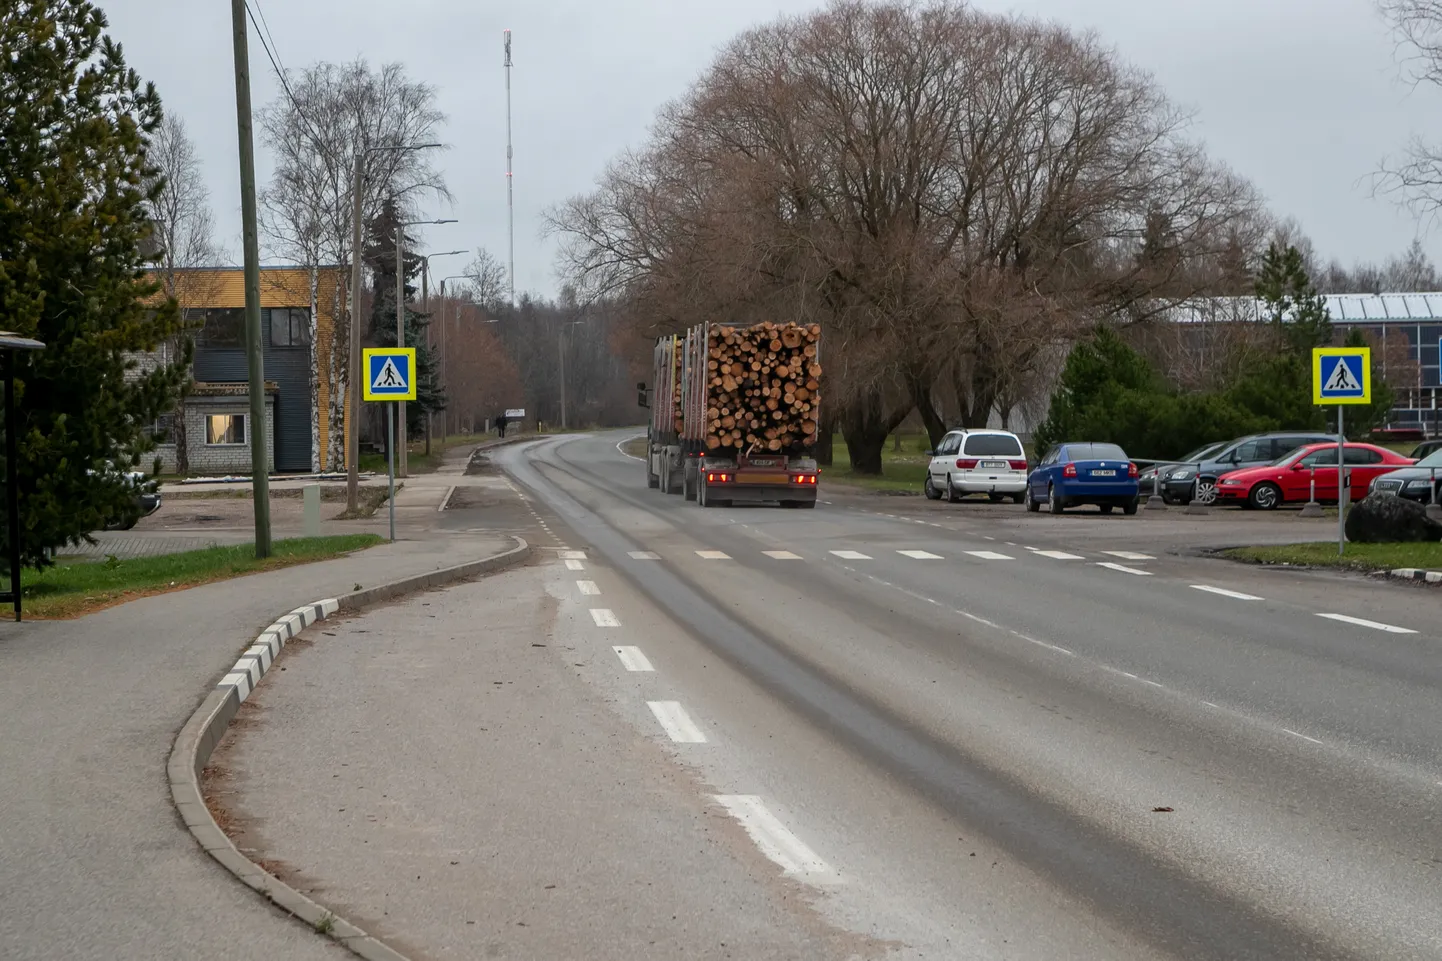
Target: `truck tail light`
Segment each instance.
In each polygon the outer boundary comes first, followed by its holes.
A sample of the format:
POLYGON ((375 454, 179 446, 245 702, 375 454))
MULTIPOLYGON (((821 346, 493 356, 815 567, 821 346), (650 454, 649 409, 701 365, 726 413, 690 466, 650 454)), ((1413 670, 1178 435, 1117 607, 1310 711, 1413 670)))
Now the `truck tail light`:
POLYGON ((706 478, 708 483, 729 483, 732 479, 732 475, 722 472, 708 472, 706 478))
POLYGON ((1063 477, 1073 478, 1077 477, 1077 469, 1075 463, 1069 463, 1064 466, 1063 473, 1063 477))
POLYGON ((967 470, 975 469, 978 463, 977 459, 959 459, 955 462, 958 469, 967 470))
POLYGON ((791 483, 801 485, 809 485, 813 486, 817 484, 817 475, 813 474, 795 474, 791 476, 791 483))

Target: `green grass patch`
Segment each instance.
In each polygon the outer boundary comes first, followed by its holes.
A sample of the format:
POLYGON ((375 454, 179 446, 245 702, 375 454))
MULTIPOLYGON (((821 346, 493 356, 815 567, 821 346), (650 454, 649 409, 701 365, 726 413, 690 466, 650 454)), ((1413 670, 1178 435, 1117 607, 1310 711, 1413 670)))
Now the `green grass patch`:
POLYGON ((888 439, 882 451, 882 475, 859 474, 851 468, 848 445, 839 433, 833 439, 833 466, 822 469, 822 483, 837 483, 885 493, 906 492, 920 494, 930 459, 924 452, 929 446, 925 435, 904 435, 898 451, 894 439, 888 439))
POLYGON ((120 559, 113 556, 102 562, 63 564, 37 571, 28 569, 21 574, 25 614, 33 618, 56 619, 77 617, 140 597, 184 589, 239 576, 332 558, 381 543, 383 538, 370 534, 350 534, 334 536, 280 540, 273 543, 273 556, 262 561, 255 558, 253 544, 223 546, 154 557, 120 559))
POLYGON ((1235 559, 1259 564, 1328 567, 1370 572, 1407 568, 1442 569, 1442 542, 1381 544, 1347 543, 1343 554, 1339 556, 1336 541, 1273 546, 1240 547, 1227 550, 1224 555, 1235 559))

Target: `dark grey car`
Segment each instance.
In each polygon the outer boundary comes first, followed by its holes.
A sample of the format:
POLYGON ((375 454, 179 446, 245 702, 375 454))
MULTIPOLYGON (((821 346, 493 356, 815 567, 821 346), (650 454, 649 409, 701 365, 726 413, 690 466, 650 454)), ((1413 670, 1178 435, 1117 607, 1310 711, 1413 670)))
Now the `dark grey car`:
POLYGON ((1335 436, 1314 432, 1277 432, 1241 437, 1204 457, 1196 464, 1175 465, 1165 469, 1162 481, 1163 495, 1173 502, 1186 504, 1195 499, 1204 505, 1216 502, 1216 483, 1219 475, 1232 471, 1269 464, 1300 446, 1335 441, 1335 436))
POLYGON ((1371 484, 1370 493, 1390 493, 1422 503, 1442 503, 1442 450, 1437 450, 1418 461, 1416 465, 1399 469, 1376 477, 1371 484))

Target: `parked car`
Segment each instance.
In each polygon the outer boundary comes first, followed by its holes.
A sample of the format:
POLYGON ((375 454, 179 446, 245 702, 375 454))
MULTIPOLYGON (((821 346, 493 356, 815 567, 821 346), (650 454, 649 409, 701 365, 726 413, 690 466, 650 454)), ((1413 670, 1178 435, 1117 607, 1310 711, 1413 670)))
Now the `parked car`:
MULTIPOLYGON (((128 530, 134 527, 139 519, 155 513, 162 506, 162 499, 157 482, 147 473, 140 471, 128 471, 123 473, 122 482, 133 488, 136 511, 135 517, 118 517, 106 523, 105 530, 128 530)), ((109 465, 106 470, 106 475, 121 475, 120 470, 113 465, 109 465)))
POLYGON ((1164 487, 1158 488, 1157 479, 1158 472, 1162 473, 1164 479, 1181 465, 1198 463, 1221 451, 1231 441, 1222 441, 1209 444, 1192 451, 1175 461, 1161 462, 1142 470, 1139 475, 1139 492, 1146 495, 1158 494, 1168 503, 1174 503, 1173 497, 1164 487))
POLYGON ((969 493, 986 494, 994 504, 1009 496, 1017 504, 1024 501, 1027 478, 1027 462, 1022 443, 1016 435, 1006 431, 978 429, 952 431, 945 436, 935 450, 927 452, 931 457, 923 491, 930 500, 945 498, 954 504, 969 493))
POLYGON ((1069 507, 1087 504, 1099 506, 1104 515, 1119 506, 1128 516, 1137 513, 1139 497, 1138 468, 1116 444, 1079 442, 1059 444, 1050 449, 1028 477, 1027 508, 1036 513, 1044 502, 1052 514, 1059 514, 1069 507))
POLYGON ((1416 461, 1420 461, 1438 451, 1442 451, 1442 439, 1436 439, 1421 442, 1407 455, 1416 461))
POLYGON ((1232 441, 1218 451, 1199 459, 1199 463, 1178 466, 1166 472, 1162 480, 1164 493, 1175 502, 1185 504, 1195 499, 1202 504, 1213 504, 1217 498, 1217 480, 1224 474, 1246 468, 1270 465, 1299 447, 1310 444, 1334 442, 1336 437, 1317 432, 1280 432, 1244 436, 1232 441))
POLYGON ((1373 492, 1392 493, 1405 498, 1425 503, 1442 503, 1442 448, 1438 448, 1412 465, 1388 472, 1375 478, 1370 489, 1373 492))
MULTIPOLYGON (((1306 502, 1310 496, 1313 473, 1317 502, 1337 502, 1339 493, 1337 462, 1337 445, 1333 444, 1313 444, 1293 451, 1272 464, 1227 473, 1220 478, 1218 486, 1219 500, 1224 503, 1240 503, 1246 508, 1272 510, 1288 502, 1306 502)), ((1411 460, 1388 449, 1369 444, 1349 443, 1345 445, 1344 458, 1352 500, 1365 496, 1373 480, 1380 475, 1411 464, 1411 460)))

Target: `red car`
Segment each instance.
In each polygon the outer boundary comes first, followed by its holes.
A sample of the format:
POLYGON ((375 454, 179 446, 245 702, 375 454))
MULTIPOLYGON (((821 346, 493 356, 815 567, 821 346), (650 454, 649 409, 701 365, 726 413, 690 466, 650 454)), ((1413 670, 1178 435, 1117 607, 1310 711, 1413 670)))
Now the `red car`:
MULTIPOLYGON (((1241 503, 1244 508, 1272 510, 1287 502, 1306 502, 1310 496, 1312 479, 1315 472, 1315 495, 1318 502, 1337 502, 1339 493, 1336 444, 1312 444, 1298 448, 1270 465, 1240 470, 1221 475, 1217 487, 1219 502, 1241 503)), ((1346 443, 1344 457, 1353 501, 1366 497, 1371 481, 1381 474, 1413 464, 1413 460, 1381 447, 1360 443, 1346 443)))

